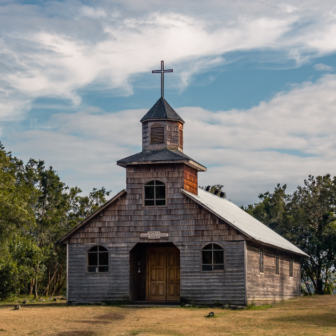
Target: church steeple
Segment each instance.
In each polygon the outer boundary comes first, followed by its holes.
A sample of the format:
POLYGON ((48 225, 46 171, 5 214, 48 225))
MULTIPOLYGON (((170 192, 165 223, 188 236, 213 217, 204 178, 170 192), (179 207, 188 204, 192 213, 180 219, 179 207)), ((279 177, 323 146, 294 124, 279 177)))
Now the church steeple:
POLYGON ((183 127, 184 121, 162 96, 141 120, 142 124, 142 144, 143 150, 159 150, 166 149, 183 151, 183 127))
POLYGON ((184 121, 165 99, 164 94, 163 85, 164 73, 174 71, 171 69, 165 71, 163 60, 161 63, 161 70, 154 70, 153 73, 161 73, 161 97, 140 121, 142 124, 142 152, 132 155, 116 162, 118 165, 126 168, 134 167, 135 171, 137 166, 145 166, 149 169, 160 166, 168 171, 173 170, 179 165, 185 172, 185 178, 184 189, 197 194, 197 172, 206 171, 205 167, 183 153, 183 133, 184 121), (189 182, 188 175, 191 179, 189 182))

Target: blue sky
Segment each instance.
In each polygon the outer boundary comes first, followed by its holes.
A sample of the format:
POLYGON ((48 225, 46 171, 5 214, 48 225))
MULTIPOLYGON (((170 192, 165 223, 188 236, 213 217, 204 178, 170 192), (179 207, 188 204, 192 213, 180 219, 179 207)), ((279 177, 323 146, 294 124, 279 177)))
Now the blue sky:
POLYGON ((0 131, 2 144, 16 155, 25 160, 32 158, 45 160, 47 165, 52 165, 69 186, 79 185, 85 193, 94 187, 104 186, 116 193, 125 187, 125 170, 115 164, 117 160, 141 150, 141 118, 160 96, 160 76, 150 72, 154 69, 158 69, 163 58, 166 68, 174 68, 174 73, 165 75, 165 97, 186 122, 185 131, 185 152, 199 162, 208 167, 208 172, 199 175, 199 184, 223 183, 229 198, 239 205, 255 202, 259 193, 272 190, 277 183, 287 184, 290 192, 310 174, 319 175, 328 173, 335 175, 336 157, 334 129, 336 125, 336 2, 327 0, 287 1, 216 1, 198 2, 186 0, 173 0, 168 3, 153 0, 133 1, 5 1, 0 2, 0 131))

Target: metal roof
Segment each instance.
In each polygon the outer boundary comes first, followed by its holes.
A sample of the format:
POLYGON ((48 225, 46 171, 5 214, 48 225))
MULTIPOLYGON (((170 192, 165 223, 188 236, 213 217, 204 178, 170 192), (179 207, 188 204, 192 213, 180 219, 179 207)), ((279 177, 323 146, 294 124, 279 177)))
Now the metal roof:
POLYGON ((253 240, 286 250, 304 256, 308 256, 307 254, 274 231, 250 215, 232 202, 203 190, 199 188, 198 191, 198 196, 184 190, 181 192, 186 195, 205 208, 216 215, 253 240))
POLYGON ((185 122, 169 104, 165 99, 165 98, 161 97, 155 104, 146 114, 140 121, 143 122, 147 120, 159 120, 157 119, 172 120, 179 121, 183 123, 185 122))

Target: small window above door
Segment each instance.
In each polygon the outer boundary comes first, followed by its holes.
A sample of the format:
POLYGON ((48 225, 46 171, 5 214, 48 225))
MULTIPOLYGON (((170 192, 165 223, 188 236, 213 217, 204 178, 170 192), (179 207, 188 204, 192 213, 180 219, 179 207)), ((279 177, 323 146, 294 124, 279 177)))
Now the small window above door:
POLYGON ((165 206, 166 204, 166 187, 164 183, 160 181, 156 180, 154 180, 145 184, 144 188, 144 192, 145 196, 144 199, 144 205, 147 206, 165 206))

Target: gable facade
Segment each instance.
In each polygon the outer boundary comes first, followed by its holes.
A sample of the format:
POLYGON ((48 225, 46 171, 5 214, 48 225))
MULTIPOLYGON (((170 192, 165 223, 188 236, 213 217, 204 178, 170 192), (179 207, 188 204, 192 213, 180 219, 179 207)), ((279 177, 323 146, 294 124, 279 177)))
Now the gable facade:
MULTIPOLYGON (((199 194, 206 193, 198 188, 198 173, 207 169, 182 153, 183 147, 183 120, 170 110, 166 113, 157 110, 161 107, 172 109, 165 101, 157 105, 156 110, 143 120, 143 152, 117 162, 126 169, 126 189, 106 204, 98 211, 61 239, 60 243, 67 245, 68 282, 67 286, 68 304, 102 301, 155 301, 192 302, 200 304, 211 304, 215 303, 245 305, 250 302, 268 302, 293 297, 299 295, 300 279, 300 257, 281 248, 281 274, 275 274, 270 256, 275 254, 279 249, 257 241, 234 223, 196 199, 199 194), (155 185, 153 181, 165 189, 164 202, 160 205, 147 205, 145 187, 155 185), (164 125, 164 142, 159 149, 150 148, 148 126, 153 125, 164 125), (284 263, 293 260, 293 276, 287 276, 284 263), (260 247, 264 248, 264 270, 260 273, 260 247), (216 265, 208 266, 205 256, 209 256, 216 265), (103 266, 99 266, 99 258, 104 259, 103 266), (168 120, 166 115, 172 115, 174 119, 168 120), (169 147, 173 140, 175 150, 169 147), (108 254, 108 260, 104 257, 108 254)), ((157 131, 155 141, 159 138, 161 130, 157 131)))

